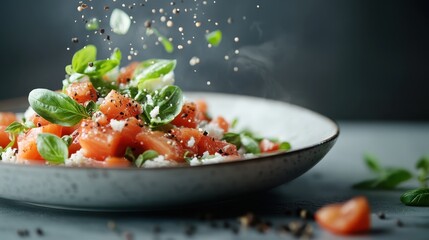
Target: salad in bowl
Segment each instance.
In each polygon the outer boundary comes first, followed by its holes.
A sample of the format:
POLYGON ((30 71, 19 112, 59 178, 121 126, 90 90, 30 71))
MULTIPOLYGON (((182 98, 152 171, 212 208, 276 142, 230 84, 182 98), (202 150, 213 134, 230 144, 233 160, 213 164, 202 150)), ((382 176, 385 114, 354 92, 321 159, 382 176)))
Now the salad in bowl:
POLYGON ((192 101, 186 98, 180 88, 174 84, 174 72, 176 60, 154 59, 132 63, 120 69, 121 53, 117 48, 108 59, 98 60, 96 46, 88 45, 74 54, 71 64, 65 68, 67 74, 61 90, 35 89, 30 92, 28 98, 30 106, 23 116, 14 113, 0 112, 0 133, 1 161, 9 163, 57 165, 79 167, 106 167, 110 168, 129 167, 144 168, 198 165, 240 160, 263 154, 281 151, 287 151, 291 149, 290 143, 258 136, 247 130, 238 131, 234 128, 236 120, 229 122, 222 116, 210 116, 206 102, 202 99, 192 101))

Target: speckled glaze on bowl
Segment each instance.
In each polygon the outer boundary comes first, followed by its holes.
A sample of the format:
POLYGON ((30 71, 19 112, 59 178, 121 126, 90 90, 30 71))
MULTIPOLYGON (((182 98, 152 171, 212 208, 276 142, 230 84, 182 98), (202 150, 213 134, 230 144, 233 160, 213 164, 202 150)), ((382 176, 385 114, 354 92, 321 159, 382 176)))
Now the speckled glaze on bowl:
POLYGON ((245 96, 209 93, 186 93, 188 99, 204 99, 208 102, 210 111, 214 115, 220 114, 230 120, 237 117, 239 121, 238 128, 248 127, 263 136, 276 137, 291 142, 293 149, 288 152, 269 155, 247 160, 192 167, 183 167, 152 169, 113 169, 79 168, 20 165, 0 163, 0 197, 40 205, 64 208, 94 210, 127 210, 131 209, 154 210, 198 203, 224 200, 236 197, 240 195, 269 189, 290 181, 305 173, 324 157, 334 144, 339 134, 338 125, 330 119, 309 110, 287 103, 245 96))

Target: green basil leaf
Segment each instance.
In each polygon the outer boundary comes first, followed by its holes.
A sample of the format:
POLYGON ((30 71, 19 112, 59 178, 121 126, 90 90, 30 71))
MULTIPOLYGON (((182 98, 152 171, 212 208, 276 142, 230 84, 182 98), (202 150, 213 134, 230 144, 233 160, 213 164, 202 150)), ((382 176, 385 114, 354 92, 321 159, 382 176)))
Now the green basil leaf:
POLYGON ((145 80, 158 78, 166 75, 175 69, 177 61, 176 60, 158 59, 151 59, 143 62, 137 67, 134 73, 135 79, 136 79, 138 83, 140 83, 145 80))
POLYGON ((279 146, 279 149, 285 151, 289 151, 291 148, 291 144, 288 142, 281 142, 279 146))
POLYGON ((181 112, 183 104, 183 94, 180 88, 174 85, 170 85, 165 87, 160 91, 152 96, 153 104, 148 104, 146 101, 143 105, 143 116, 146 122, 152 127, 157 127, 166 124, 170 122, 181 112))
POLYGON ((234 118, 231 123, 231 128, 233 128, 234 129, 237 125, 239 120, 237 119, 239 118, 234 118))
POLYGON ((114 84, 113 84, 110 82, 105 81, 100 77, 92 77, 90 80, 97 92, 98 96, 103 97, 104 97, 112 90, 116 90, 119 88, 114 84))
POLYGON ((99 29, 99 23, 97 18, 91 18, 85 25, 86 30, 90 31, 94 31, 98 29, 99 29))
POLYGON ((61 138, 68 147, 73 143, 73 139, 72 137, 68 135, 65 135, 61 137, 61 138))
POLYGON ((13 134, 18 134, 23 132, 29 129, 26 125, 15 121, 6 127, 5 132, 13 134))
POLYGON ((68 65, 65 67, 65 71, 68 75, 72 75, 74 72, 72 66, 73 65, 68 65))
POLYGON ((368 168, 375 173, 382 173, 384 171, 380 165, 378 160, 375 155, 369 154, 365 154, 364 156, 364 160, 368 168))
POLYGON ((420 158, 418 162, 416 163, 416 167, 418 171, 418 173, 417 178, 420 183, 422 187, 427 187, 427 182, 429 175, 429 156, 425 156, 421 158, 420 158))
MULTIPOLYGON (((75 53, 72 59, 72 68, 73 72, 82 73, 84 73, 90 62, 94 62, 96 59, 97 50, 95 46, 91 45, 87 45, 87 46, 83 48, 75 53)), ((67 68, 66 66, 66 70, 67 72, 67 68)))
POLYGON ((240 134, 240 140, 243 146, 247 153, 259 154, 260 153, 260 149, 257 141, 256 141, 251 137, 248 136, 244 134, 240 134))
POLYGON ((92 115, 97 111, 98 111, 99 106, 93 101, 92 100, 88 102, 85 108, 87 113, 90 115, 92 115))
POLYGON ((427 188, 420 188, 422 189, 417 189, 408 191, 403 194, 400 199, 403 204, 410 206, 429 206, 429 189, 427 188))
POLYGON ((240 134, 229 132, 224 134, 222 140, 224 140, 236 146, 238 150, 241 146, 242 146, 240 134))
POLYGON ((115 48, 110 57, 110 60, 115 60, 118 62, 118 66, 119 65, 122 59, 122 54, 119 48, 115 48))
POLYGON ((80 122, 82 119, 90 117, 90 116, 86 111, 84 107, 76 102, 68 96, 62 93, 55 92, 45 89, 33 89, 30 93, 28 98, 30 105, 35 112, 45 119, 52 123, 58 124, 64 126, 73 126, 80 122))
POLYGON ((131 20, 128 14, 122 10, 117 8, 112 11, 112 13, 110 19, 110 28, 111 26, 113 32, 119 35, 125 35, 128 31, 130 27, 131 23, 131 20))
POLYGON ((116 60, 99 60, 92 62, 92 66, 89 66, 89 64, 85 70, 84 69, 84 74, 85 74, 91 77, 101 77, 119 65, 119 62, 116 60))
POLYGON ((361 189, 380 189, 389 190, 393 189, 400 184, 412 178, 412 174, 408 171, 404 169, 388 169, 379 177, 375 179, 367 180, 353 185, 354 188, 361 189))
POLYGON ((134 162, 136 159, 136 157, 135 157, 131 147, 127 147, 125 153, 124 157, 130 161, 134 162))
POLYGON ((206 37, 207 42, 213 46, 217 47, 221 42, 222 40, 222 32, 220 30, 216 30, 216 31, 211 32, 207 34, 206 34, 205 38, 206 37))
POLYGON ((153 159, 159 156, 159 155, 156 151, 152 150, 148 150, 143 153, 144 154, 139 155, 137 159, 135 161, 135 165, 140 168, 141 167, 142 167, 145 161, 153 159))
POLYGON ((51 163, 56 164, 60 164, 65 162, 65 161, 68 157, 68 147, 64 141, 62 139, 55 135, 47 133, 40 133, 37 137, 37 149, 41 156, 46 160, 51 163))

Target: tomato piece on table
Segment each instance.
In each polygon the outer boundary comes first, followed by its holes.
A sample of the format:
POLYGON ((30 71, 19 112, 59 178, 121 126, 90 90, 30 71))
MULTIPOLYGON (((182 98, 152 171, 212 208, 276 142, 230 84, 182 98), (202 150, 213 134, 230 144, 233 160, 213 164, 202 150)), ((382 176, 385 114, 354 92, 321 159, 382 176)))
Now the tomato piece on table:
POLYGON ((91 82, 77 82, 70 84, 65 90, 66 94, 77 102, 81 104, 83 104, 89 101, 93 101, 96 102, 98 98, 96 89, 94 87, 91 82))
POLYGON ((181 111, 171 123, 176 126, 180 127, 195 128, 198 126, 198 122, 199 122, 196 118, 196 104, 192 102, 186 102, 183 106, 181 111))
POLYGON ((368 232, 370 228, 371 223, 370 218, 370 207, 368 202, 365 197, 359 196, 361 197, 356 197, 344 203, 338 203, 325 206, 318 210, 315 214, 315 218, 319 225, 325 229, 333 233, 343 235, 362 233, 368 232))
POLYGON ((134 73, 136 69, 140 64, 139 62, 132 62, 126 67, 121 68, 120 71, 117 81, 120 84, 125 84, 130 82, 134 75, 134 73))
POLYGON ((178 162, 184 162, 184 151, 182 147, 178 143, 172 139, 167 138, 163 132, 157 131, 141 131, 136 137, 144 151, 148 150, 152 150, 156 151, 159 155, 164 155, 166 159, 171 160, 178 162))
POLYGON ((13 122, 17 121, 17 117, 15 113, 9 112, 0 112, 0 126, 7 126, 11 124, 13 122))
POLYGON ((138 117, 142 113, 142 109, 139 103, 132 99, 121 94, 114 90, 112 90, 105 98, 102 104, 100 105, 99 109, 109 120, 112 119, 122 120, 131 117, 138 117))
POLYGON ((62 126, 54 124, 49 124, 47 125, 31 129, 24 134, 23 134, 18 137, 18 152, 17 157, 18 159, 37 160, 44 160, 42 156, 39 153, 37 149, 37 137, 39 133, 50 133, 55 135, 61 137, 62 130, 62 126))
POLYGON ((237 149, 235 145, 234 145, 222 140, 217 140, 209 136, 207 136, 203 135, 198 143, 198 155, 203 155, 206 151, 211 155, 217 153, 221 154, 225 156, 236 155, 238 155, 237 149))
POLYGON ((280 144, 269 140, 270 139, 264 139, 259 143, 259 147, 262 153, 264 153, 275 152, 279 150, 280 146, 280 144))

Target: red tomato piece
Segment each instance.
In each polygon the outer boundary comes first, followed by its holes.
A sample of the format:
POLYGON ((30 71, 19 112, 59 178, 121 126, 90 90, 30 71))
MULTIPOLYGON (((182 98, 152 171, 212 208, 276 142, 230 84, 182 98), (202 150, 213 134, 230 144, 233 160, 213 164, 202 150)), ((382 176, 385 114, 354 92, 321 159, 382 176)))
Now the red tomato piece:
POLYGON ((9 112, 0 112, 0 126, 7 126, 11 124, 13 122, 17 121, 17 118, 15 113, 9 112))
POLYGON ((131 166, 131 162, 127 159, 123 157, 108 157, 102 162, 102 166, 108 168, 126 168, 131 166))
POLYGON ((192 102, 188 102, 183 105, 183 106, 181 111, 171 123, 176 126, 180 127, 195 128, 198 126, 198 122, 199 122, 196 118, 196 104, 192 102))
POLYGON ((138 117, 142 113, 142 109, 139 103, 130 98, 122 95, 113 89, 105 98, 103 102, 100 106, 99 109, 109 120, 112 119, 122 120, 131 117, 138 117))
POLYGON ((219 116, 217 117, 210 122, 213 123, 219 126, 224 132, 224 133, 228 132, 229 128, 229 124, 226 120, 226 119, 221 116, 219 116))
POLYGON ((31 116, 30 116, 28 120, 32 122, 33 122, 36 127, 47 126, 45 125, 52 124, 49 121, 43 118, 39 115, 35 113, 31 116))
POLYGON ((175 139, 182 147, 185 151, 189 151, 190 152, 189 156, 191 156, 195 154, 198 154, 198 144, 200 140, 203 135, 198 129, 192 128, 175 128, 170 131, 171 137, 175 139))
POLYGON ((262 153, 264 153, 275 152, 279 150, 280 144, 269 140, 270 139, 264 139, 259 143, 259 147, 262 153))
POLYGON ((21 159, 34 160, 44 160, 37 150, 37 137, 39 133, 50 133, 61 137, 62 130, 62 126, 54 124, 49 124, 44 126, 30 129, 29 131, 23 134, 18 137, 18 151, 17 158, 21 159))
POLYGON ((92 101, 96 102, 98 98, 96 89, 94 87, 91 82, 78 82, 70 84, 65 90, 65 93, 70 97, 80 104, 84 104, 85 103, 92 100, 92 101))
POLYGON ((140 143, 141 147, 145 150, 153 150, 157 152, 161 155, 164 155, 166 159, 171 160, 178 162, 184 162, 184 151, 182 147, 178 143, 172 139, 167 138, 163 132, 157 131, 142 131, 135 137, 140 143))
POLYGON ((315 215, 315 218, 319 225, 325 229, 335 234, 346 235, 350 234, 363 233, 368 232, 370 228, 371 223, 370 218, 370 207, 368 202, 365 197, 359 196, 361 197, 356 197, 344 203, 340 203, 328 205, 318 210, 315 215))
POLYGON ((211 121, 210 117, 208 115, 208 108, 207 104, 205 100, 200 99, 200 100, 195 101, 197 111, 196 116, 196 118, 200 121, 211 121))
POLYGON ((234 155, 238 155, 237 149, 236 146, 225 141, 217 140, 211 137, 203 135, 198 143, 198 155, 202 155, 205 153, 204 152, 208 151, 210 155, 217 153, 221 154, 225 156, 234 155))
POLYGON ((120 73, 118 79, 118 83, 121 84, 126 84, 130 82, 133 77, 135 69, 141 64, 138 62, 132 62, 126 67, 120 69, 120 73))
MULTIPOLYGON (((4 148, 8 145, 11 141, 9 137, 9 133, 5 132, 5 129, 8 127, 6 126, 0 126, 0 146, 4 148)), ((16 147, 17 146, 16 142, 15 145, 12 147, 16 147)))

